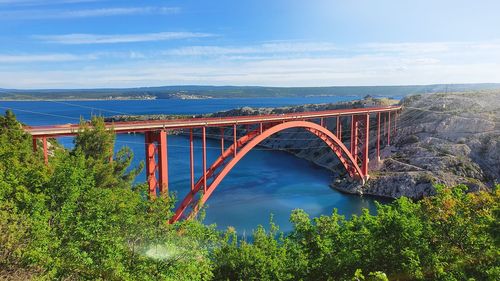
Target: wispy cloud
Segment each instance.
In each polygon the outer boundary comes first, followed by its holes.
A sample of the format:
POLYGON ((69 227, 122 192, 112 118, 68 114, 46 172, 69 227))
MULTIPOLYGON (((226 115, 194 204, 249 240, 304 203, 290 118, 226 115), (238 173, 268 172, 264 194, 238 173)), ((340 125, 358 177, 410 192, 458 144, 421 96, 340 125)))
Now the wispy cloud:
POLYGON ((30 6, 46 5, 63 4, 82 3, 93 2, 100 2, 104 0, 53 0, 49 1, 45 0, 0 0, 0 5, 9 5, 30 6))
POLYGON ((373 43, 361 44, 356 47, 360 52, 370 53, 373 52, 404 56, 413 55, 421 55, 438 54, 443 55, 447 54, 452 55, 455 53, 476 53, 483 51, 500 51, 500 40, 490 40, 488 41, 474 41, 470 42, 466 41, 442 42, 414 42, 392 43, 373 43))
POLYGON ((137 15, 151 15, 155 14, 160 15, 166 15, 180 13, 180 8, 176 7, 163 7, 165 6, 157 7, 147 6, 145 7, 117 7, 111 8, 89 9, 68 9, 62 10, 56 9, 28 10, 14 10, 0 11, 0 20, 11 20, 50 19, 71 19, 78 18, 99 17, 114 16, 137 15))
POLYGON ((0 54, 0 64, 9 65, 19 65, 33 63, 73 62, 78 61, 88 64, 99 60, 109 62, 118 62, 124 60, 140 60, 149 58, 144 53, 135 51, 107 51, 105 52, 94 52, 77 54, 61 53, 30 54, 0 54))
POLYGON ((373 43, 361 44, 357 47, 365 51, 387 52, 406 53, 428 53, 445 52, 449 50, 453 47, 453 43, 449 42, 407 42, 403 43, 373 43))
POLYGON ((76 55, 70 54, 48 54, 30 55, 26 54, 16 55, 10 55, 0 54, 0 63, 21 63, 44 62, 56 62, 75 61, 79 60, 88 59, 92 56, 84 56, 84 57, 76 55))
POLYGON ((185 32, 161 32, 157 33, 129 34, 114 34, 110 35, 92 34, 76 34, 54 35, 38 35, 33 37, 48 43, 69 44, 75 45, 78 44, 100 44, 123 43, 142 42, 157 41, 174 40, 199 38, 211 37, 215 35, 207 33, 185 32))
POLYGON ((49 67, 43 68, 43 63, 33 64, 41 69, 35 69, 31 66, 23 68, 21 64, 0 64, 0 87, 21 88, 82 87, 116 87, 155 86, 173 84, 252 85, 287 86, 367 85, 377 85, 500 82, 500 40, 478 42, 376 43, 342 46, 310 42, 307 48, 294 45, 298 42, 279 42, 279 46, 263 46, 268 43, 240 47, 236 46, 200 46, 171 49, 169 57, 163 52, 134 52, 91 54, 99 59, 74 63, 70 61, 59 64, 65 69, 49 67), (231 56, 246 56, 246 60, 235 59, 231 56))
POLYGON ((334 44, 318 42, 281 42, 265 43, 257 45, 247 46, 228 46, 230 47, 222 46, 188 46, 164 51, 163 54, 169 55, 192 56, 202 56, 231 55, 254 54, 292 53, 303 53, 326 52, 336 51, 337 47, 334 44))

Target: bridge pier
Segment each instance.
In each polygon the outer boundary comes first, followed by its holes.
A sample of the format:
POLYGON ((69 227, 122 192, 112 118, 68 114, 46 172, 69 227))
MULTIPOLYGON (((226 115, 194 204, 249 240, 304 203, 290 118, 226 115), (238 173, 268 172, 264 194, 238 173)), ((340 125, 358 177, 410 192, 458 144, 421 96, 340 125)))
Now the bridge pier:
POLYGON ((202 156, 203 182, 203 186, 204 192, 206 192, 207 186, 207 178, 206 159, 206 127, 203 127, 202 130, 202 156))
POLYGON ((33 137, 32 136, 32 140, 33 152, 37 152, 38 147, 37 142, 37 138, 33 137))
POLYGON ((224 142, 224 128, 222 127, 220 128, 221 140, 221 154, 223 154, 225 149, 224 142))
POLYGON ((43 152, 44 161, 45 165, 48 165, 48 148, 47 139, 45 136, 40 138, 34 137, 32 137, 33 152, 37 152, 38 148, 38 139, 41 139, 43 152))
POLYGON ((42 140, 43 153, 44 159, 45 164, 48 165, 48 149, 47 138, 45 137, 43 137, 42 140))
POLYGON ((358 138, 359 132, 358 133, 359 127, 359 123, 358 116, 354 114, 351 118, 351 153, 353 156, 356 163, 358 160, 358 142, 359 142, 358 138))
POLYGON ((338 124, 337 135, 338 139, 342 142, 342 123, 340 119, 340 116, 338 116, 337 119, 338 124))
POLYGON ((377 138, 376 149, 377 161, 380 161, 380 130, 381 116, 381 112, 377 113, 377 138))
POLYGON ((193 129, 190 129, 190 174, 191 190, 192 192, 195 188, 194 181, 194 148, 193 133, 193 129))
POLYGON ((156 197, 158 191, 162 194, 168 193, 168 168, 167 137, 167 133, 164 129, 160 131, 149 131, 145 132, 145 148, 146 156, 145 160, 146 164, 146 176, 149 188, 148 192, 149 196, 153 198, 156 197))
POLYGON ((362 166, 361 169, 366 181, 368 178, 368 173, 369 153, 369 124, 370 116, 371 115, 367 114, 363 116, 364 129, 363 133, 364 137, 363 152, 362 166))
POLYGON ((233 126, 233 145, 234 143, 233 157, 236 157, 237 151, 237 127, 235 123, 233 126))
POLYGON ((166 131, 163 130, 158 133, 158 154, 159 186, 160 192, 161 194, 168 193, 168 152, 167 135, 166 131))
MULTIPOLYGON (((387 131, 387 117, 384 113, 384 119, 383 124, 384 124, 383 128, 383 132, 382 136, 385 137, 386 137, 387 131)), ((386 145, 387 147, 387 144, 386 145)))
POLYGON ((363 115, 355 115, 351 116, 351 131, 350 148, 350 152, 356 164, 360 163, 361 170, 363 179, 366 181, 368 178, 369 148, 369 144, 370 114, 365 114, 363 115))
POLYGON ((388 114, 388 118, 387 135, 387 146, 390 146, 390 142, 391 128, 391 113, 389 110, 388 114))

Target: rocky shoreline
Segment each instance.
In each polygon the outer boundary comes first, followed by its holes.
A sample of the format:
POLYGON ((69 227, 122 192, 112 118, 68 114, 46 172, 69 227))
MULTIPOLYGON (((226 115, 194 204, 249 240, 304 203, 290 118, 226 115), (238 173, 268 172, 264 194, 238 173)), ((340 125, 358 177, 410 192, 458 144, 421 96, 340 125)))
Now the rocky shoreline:
MULTIPOLYGON (((370 148, 370 180, 364 185, 349 179, 335 155, 321 141, 302 129, 292 129, 278 133, 261 143, 263 147, 286 151, 331 171, 336 179, 332 182, 331 187, 345 193, 395 198, 403 196, 418 199, 435 193, 434 184, 444 184, 448 186, 465 183, 472 191, 488 189, 500 180, 500 90, 487 92, 435 94, 412 95, 400 101, 404 108, 399 118, 398 131, 393 138, 390 146, 385 146, 381 152, 381 160, 375 159, 374 148, 370 148)), ((363 100, 330 104, 315 104, 275 108, 254 108, 245 107, 207 115, 213 117, 286 113, 395 104, 399 101, 384 99, 376 99, 368 97, 363 100)), ((182 118, 182 116, 172 116, 156 115, 154 116, 117 116, 107 120, 120 121, 182 118)), ((326 121, 326 126, 331 130, 335 130, 335 119, 326 121)), ((208 128, 208 134, 221 135, 218 128, 208 128)), ((232 130, 228 129, 224 132, 225 138, 232 139, 232 130)), ((375 147, 375 139, 372 134, 370 146, 375 147)), ((348 143, 348 133, 344 133, 344 142, 348 143)), ((345 118, 343 128, 349 128, 345 118)), ((238 133, 244 135, 245 129, 238 133)), ((373 125, 376 120, 370 120, 373 125)))

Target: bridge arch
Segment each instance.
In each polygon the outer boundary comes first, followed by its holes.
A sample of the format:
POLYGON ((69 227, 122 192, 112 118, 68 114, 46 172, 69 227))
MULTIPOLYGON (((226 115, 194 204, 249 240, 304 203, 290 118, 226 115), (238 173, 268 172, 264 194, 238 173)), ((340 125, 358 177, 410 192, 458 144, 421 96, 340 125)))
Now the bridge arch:
MULTIPOLYGON (((328 145, 337 156, 351 177, 360 180, 364 183, 367 177, 362 171, 350 151, 333 133, 326 128, 315 123, 307 121, 291 121, 278 124, 271 127, 252 138, 242 147, 238 150, 236 154, 222 169, 215 177, 213 181, 207 186, 205 191, 199 188, 190 192, 184 199, 169 222, 174 222, 180 219, 190 205, 192 209, 188 217, 192 217, 196 215, 201 206, 203 206, 221 182, 239 161, 250 151, 264 140, 272 135, 284 130, 292 128, 303 128, 315 135, 328 145), (201 197, 194 203, 195 196, 198 192, 202 192, 201 197)), ((227 153, 232 153, 240 142, 238 141, 226 150, 227 153)), ((240 140, 244 138, 248 139, 248 135, 240 138, 240 140)), ((199 184, 203 179, 203 175, 198 182, 199 184)), ((220 158, 214 162, 221 162, 220 158)))

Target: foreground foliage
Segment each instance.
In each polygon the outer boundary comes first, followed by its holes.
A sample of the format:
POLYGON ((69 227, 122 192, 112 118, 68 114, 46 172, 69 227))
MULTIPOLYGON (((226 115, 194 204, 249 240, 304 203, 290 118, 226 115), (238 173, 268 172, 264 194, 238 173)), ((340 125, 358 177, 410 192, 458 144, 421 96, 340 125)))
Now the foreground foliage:
POLYGON ((294 210, 291 217, 295 229, 285 237, 276 234, 272 229, 267 233, 261 228, 254 232, 254 242, 250 245, 244 241, 237 242, 235 233, 229 233, 226 237, 227 244, 213 252, 217 267, 213 271, 217 279, 245 280, 348 280, 357 271, 358 276, 353 280, 364 280, 361 272, 371 272, 366 280, 416 280, 499 280, 500 266, 498 242, 499 200, 500 192, 472 194, 465 193, 462 185, 450 190, 438 185, 438 195, 415 203, 403 197, 388 205, 378 205, 378 215, 370 215, 367 210, 361 216, 354 216, 348 220, 334 212, 331 216, 322 216, 311 220, 303 210, 294 210))
POLYGON ((82 133, 75 141, 75 150, 69 151, 51 146, 49 166, 44 165, 41 153, 33 154, 30 137, 22 133, 20 125, 9 111, 5 117, 0 117, 0 275, 20 280, 29 278, 50 279, 127 280, 209 280, 211 276, 211 262, 207 257, 207 248, 218 238, 215 231, 198 223, 184 223, 175 227, 167 224, 165 218, 169 216, 172 204, 169 198, 160 197, 154 200, 145 200, 146 185, 131 186, 133 179, 138 170, 126 171, 131 161, 132 155, 128 149, 122 150, 110 161, 114 141, 113 135, 105 131, 102 120, 94 118, 92 131, 83 125, 82 133))
POLYGON ((129 169, 133 154, 126 148, 116 153, 112 160, 113 135, 105 130, 102 119, 92 119, 92 127, 82 123, 81 135, 75 139, 75 148, 71 151, 51 146, 50 165, 44 166, 42 154, 32 152, 30 137, 24 134, 13 113, 7 112, 5 116, 0 116, 0 278, 18 279, 107 280, 500 280, 499 190, 474 194, 467 193, 464 186, 449 188, 437 186, 438 195, 415 202, 402 197, 391 204, 378 206, 377 215, 365 213, 347 219, 337 213, 312 219, 302 210, 294 210, 290 219, 294 226, 292 233, 284 234, 271 222, 267 232, 262 226, 256 229, 250 242, 240 239, 233 228, 221 233, 196 221, 183 222, 172 225, 166 224, 174 203, 166 196, 146 201, 145 184, 133 185, 134 178, 143 166, 129 169))

